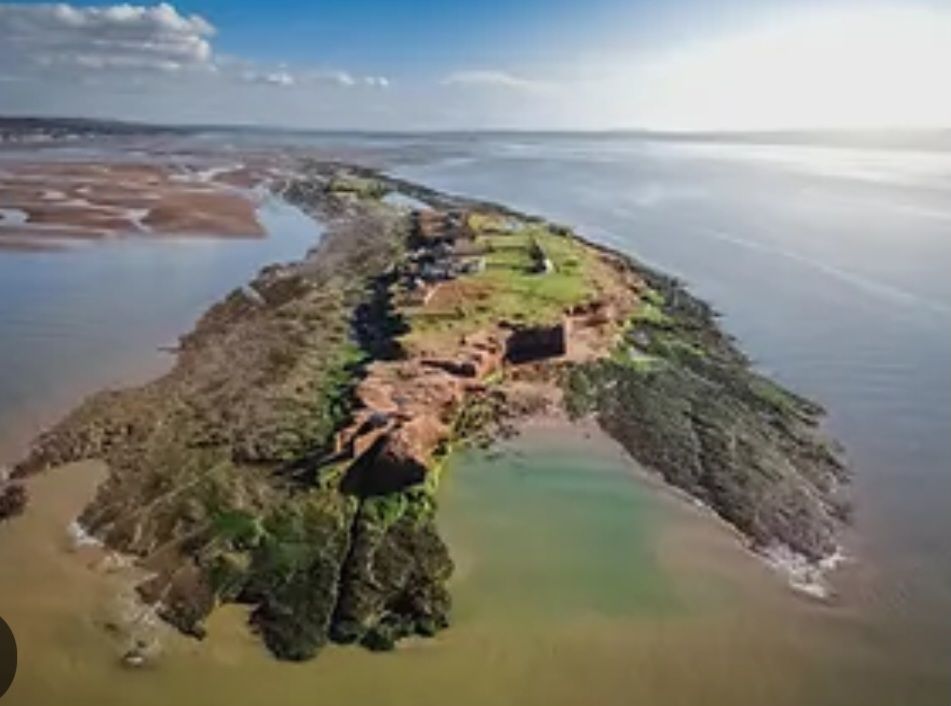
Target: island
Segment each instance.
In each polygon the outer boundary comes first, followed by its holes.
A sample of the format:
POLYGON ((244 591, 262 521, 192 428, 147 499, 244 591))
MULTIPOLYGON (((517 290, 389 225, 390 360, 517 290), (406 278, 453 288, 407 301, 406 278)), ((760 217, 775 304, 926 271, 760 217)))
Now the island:
POLYGON ((849 512, 841 490, 848 475, 836 449, 819 431, 822 409, 760 375, 717 324, 715 312, 675 280, 621 254, 585 240, 569 228, 501 205, 445 194, 366 167, 308 158, 270 184, 275 193, 320 220, 325 230, 319 245, 299 262, 271 266, 208 310, 179 344, 174 369, 142 387, 97 393, 37 439, 3 491, 12 515, 25 501, 19 478, 83 458, 104 460, 110 473, 78 520, 84 530, 113 549, 132 556, 150 573, 137 592, 161 617, 187 634, 202 637, 206 618, 220 603, 246 603, 254 630, 278 659, 308 660, 331 641, 386 651, 407 635, 431 636, 450 625, 452 558, 437 526, 440 470, 457 444, 488 444, 533 417, 552 415, 595 419, 634 459, 715 511, 760 552, 784 550, 815 563, 836 552, 836 533, 849 512))

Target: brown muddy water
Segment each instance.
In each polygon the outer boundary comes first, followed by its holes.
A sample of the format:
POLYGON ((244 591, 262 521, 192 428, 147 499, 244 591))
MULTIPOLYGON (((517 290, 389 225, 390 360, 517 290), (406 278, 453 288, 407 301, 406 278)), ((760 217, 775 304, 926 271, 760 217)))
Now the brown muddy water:
POLYGON ((909 670, 898 650, 892 664, 878 663, 874 650, 861 650, 862 623, 841 606, 827 606, 794 596, 772 572, 742 549, 736 537, 702 509, 682 501, 642 475, 609 440, 590 428, 535 428, 489 452, 468 451, 456 456, 445 474, 440 521, 456 560, 454 626, 434 640, 412 642, 389 654, 371 654, 356 648, 329 648, 313 663, 289 664, 274 661, 245 627, 246 612, 236 606, 218 611, 209 622, 209 637, 201 643, 164 630, 164 651, 155 666, 136 670, 119 665, 124 640, 107 629, 117 612, 126 610, 132 574, 95 547, 77 547, 66 529, 105 472, 94 463, 60 468, 31 482, 34 503, 21 519, 0 529, 0 604, 19 641, 20 671, 5 702, 13 704, 317 704, 527 704, 763 704, 928 704, 927 670, 909 670))
MULTIPOLYGON (((91 546, 74 548, 67 527, 91 494, 103 470, 85 463, 31 480, 32 505, 21 519, 0 526, 0 611, 20 641, 20 671, 4 703, 19 704, 402 704, 701 704, 819 706, 947 706, 951 697, 951 585, 948 513, 951 330, 945 269, 951 241, 951 160, 888 157, 897 164, 796 161, 797 150, 751 157, 721 145, 713 152, 633 141, 495 138, 450 148, 448 158, 420 137, 416 165, 403 171, 439 186, 508 201, 579 225, 584 233, 686 276, 699 293, 724 309, 728 328, 771 374, 828 404, 833 431, 846 442, 856 474, 857 527, 845 539, 850 560, 832 576, 835 598, 823 604, 793 592, 720 523, 641 474, 609 441, 589 430, 537 429, 489 454, 470 451, 454 457, 441 490, 440 521, 456 561, 454 626, 435 640, 411 643, 386 656, 331 647, 316 661, 294 666, 273 661, 246 629, 243 610, 228 607, 211 617, 209 638, 200 644, 168 631, 158 664, 140 671, 119 665, 124 638, 109 630, 117 611, 128 611, 129 572, 91 546)), ((288 213, 284 225, 261 243, 107 243, 63 253, 0 253, 0 461, 9 460, 27 436, 95 387, 150 375, 169 363, 156 348, 173 342, 208 305, 269 261, 298 257, 316 239, 312 225, 288 213)))

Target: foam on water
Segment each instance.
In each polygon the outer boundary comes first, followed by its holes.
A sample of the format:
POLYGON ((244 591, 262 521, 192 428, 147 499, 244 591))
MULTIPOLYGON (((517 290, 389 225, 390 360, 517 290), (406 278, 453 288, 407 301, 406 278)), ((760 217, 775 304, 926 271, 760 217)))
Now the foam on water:
POLYGON ((830 599, 834 594, 828 575, 847 559, 840 547, 832 554, 818 561, 814 561, 782 544, 772 544, 761 552, 768 565, 786 577, 791 588, 808 596, 821 600, 830 599))

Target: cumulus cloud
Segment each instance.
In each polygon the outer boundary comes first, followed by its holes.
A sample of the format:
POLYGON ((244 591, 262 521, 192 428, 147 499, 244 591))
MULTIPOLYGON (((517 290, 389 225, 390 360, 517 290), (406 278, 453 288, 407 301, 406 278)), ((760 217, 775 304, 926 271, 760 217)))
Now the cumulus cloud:
POLYGON ((297 82, 296 78, 286 70, 282 70, 266 72, 261 72, 248 70, 243 72, 239 75, 243 81, 250 83, 256 83, 280 86, 294 86, 297 82))
POLYGON ((381 88, 387 88, 390 84, 389 79, 383 76, 356 76, 349 72, 343 71, 312 70, 301 73, 302 83, 329 84, 345 87, 367 86, 381 88))
POLYGON ((448 75, 442 81, 443 85, 452 86, 478 86, 525 90, 536 90, 550 87, 549 83, 541 81, 527 79, 507 72, 495 70, 479 70, 458 71, 448 75))
POLYGON ((152 77, 185 72, 210 79, 214 77, 236 84, 256 84, 286 88, 323 86, 386 88, 390 81, 384 76, 357 76, 342 70, 291 68, 284 64, 263 64, 240 57, 216 56, 212 43, 217 28, 200 15, 185 15, 168 3, 149 6, 122 4, 88 7, 59 4, 0 4, 0 74, 6 79, 27 81, 63 79, 76 83, 96 84, 114 74, 125 85, 144 85, 152 77))
POLYGON ((98 7, 76 7, 65 4, 42 4, 34 5, 0 4, 0 34, 3 38, 0 61, 5 68, 62 70, 70 68, 87 71, 119 69, 174 71, 186 68, 210 66, 213 58, 210 40, 216 29, 205 19, 197 15, 182 16, 172 5, 163 3, 149 7, 124 4, 98 7))
MULTIPOLYGON (((350 74, 346 72, 335 72, 329 76, 331 79, 344 86, 353 86, 356 82, 350 74)), ((318 75, 314 77, 319 80, 322 76, 318 75)))

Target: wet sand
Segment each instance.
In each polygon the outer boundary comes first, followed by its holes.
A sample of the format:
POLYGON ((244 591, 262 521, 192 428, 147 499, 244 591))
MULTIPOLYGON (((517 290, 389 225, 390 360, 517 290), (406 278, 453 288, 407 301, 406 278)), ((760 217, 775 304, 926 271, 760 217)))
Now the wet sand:
POLYGON ((219 237, 262 237, 266 232, 254 213, 258 202, 253 190, 273 177, 272 165, 250 165, 219 160, 210 166, 205 161, 185 155, 177 159, 147 163, 103 161, 44 161, 34 162, 11 159, 0 160, 0 248, 22 249, 33 240, 42 245, 70 239, 96 239, 133 235, 159 236, 212 235, 219 237))

